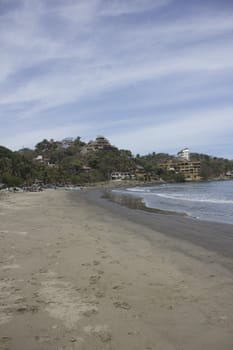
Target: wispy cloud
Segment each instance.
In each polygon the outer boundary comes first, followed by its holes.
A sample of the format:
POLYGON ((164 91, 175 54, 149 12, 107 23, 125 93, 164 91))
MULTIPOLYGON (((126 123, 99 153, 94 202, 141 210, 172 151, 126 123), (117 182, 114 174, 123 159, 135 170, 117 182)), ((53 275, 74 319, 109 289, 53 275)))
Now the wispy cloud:
POLYGON ((113 16, 126 15, 144 12, 155 9, 159 7, 164 6, 174 0, 130 0, 126 1, 122 0, 108 0, 104 2, 103 2, 99 13, 102 15, 109 16, 113 16))
MULTIPOLYGON (((68 135, 92 135, 91 127, 89 123, 83 123, 76 124, 68 123, 66 125, 46 127, 46 125, 41 125, 40 127, 36 127, 31 130, 29 129, 25 131, 23 127, 19 132, 14 135, 10 134, 10 133, 2 138, 5 146, 15 150, 20 149, 25 147, 29 147, 34 148, 35 144, 46 138, 46 139, 50 139, 61 140, 68 135)), ((96 125, 96 129, 98 129, 98 125, 96 125)), ((85 141, 89 141, 86 138, 85 141)))
MULTIPOLYGON (((205 7, 200 1, 195 2, 195 9, 170 0, 112 0, 73 0, 50 2, 43 0, 1 1, 0 26, 0 43, 1 47, 0 66, 0 120, 2 124, 0 134, 1 140, 11 139, 11 133, 22 133, 22 126, 34 128, 40 119, 47 125, 40 130, 51 130, 58 120, 65 133, 75 131, 74 125, 80 123, 85 114, 85 123, 94 129, 93 118, 102 119, 102 132, 106 131, 111 135, 111 124, 115 126, 116 110, 120 112, 117 123, 123 125, 118 130, 119 139, 126 140, 134 121, 133 114, 142 119, 146 133, 150 128, 152 120, 166 119, 167 127, 172 124, 176 115, 185 111, 188 120, 193 120, 193 111, 198 109, 203 114, 207 112, 209 123, 214 118, 213 102, 220 112, 227 109, 231 99, 233 68, 233 11, 228 5, 218 8, 213 6, 205 7), (3 123, 6 117, 15 120, 12 130, 5 129, 3 123), (72 129, 66 129, 67 124, 73 125, 72 129), (171 106, 175 108, 171 114, 171 106), (99 111, 97 117, 94 111, 99 111)), ((229 123, 219 129, 229 129, 229 123)), ((30 138, 28 133, 23 136, 25 140, 30 138)), ((85 126, 83 133, 89 135, 85 126)), ((124 142, 130 149, 134 146, 124 142)), ((180 131, 177 123, 177 136, 180 131)), ((37 140, 36 133, 32 133, 37 140)))
POLYGON ((168 152, 172 153, 188 145, 193 149, 201 152, 205 153, 205 148, 209 148, 209 144, 215 144, 217 140, 221 139, 226 142, 231 134, 233 129, 233 120, 232 116, 233 112, 233 107, 216 110, 210 110, 204 113, 192 113, 187 116, 182 113, 173 117, 173 120, 167 120, 163 122, 156 123, 156 116, 150 126, 145 126, 141 125, 141 128, 136 128, 136 130, 122 132, 120 136, 117 134, 112 133, 111 138, 114 142, 117 142, 121 146, 131 147, 135 153, 148 153, 152 149, 157 152, 168 152))

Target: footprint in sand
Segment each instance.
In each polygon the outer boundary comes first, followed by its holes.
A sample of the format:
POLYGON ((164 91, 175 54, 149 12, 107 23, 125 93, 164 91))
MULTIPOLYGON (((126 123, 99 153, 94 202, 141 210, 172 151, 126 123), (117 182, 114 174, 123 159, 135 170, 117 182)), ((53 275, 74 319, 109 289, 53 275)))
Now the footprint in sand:
POLYGON ((117 308, 119 308, 127 310, 131 309, 131 307, 127 302, 121 301, 117 301, 112 304, 117 308))
POLYGON ((59 320, 64 324, 67 329, 77 329, 77 324, 83 316, 89 316, 93 315, 98 312, 98 308, 89 301, 86 302, 77 292, 74 292, 74 287, 68 282, 62 281, 57 278, 56 274, 47 274, 47 279, 44 281, 42 281, 42 285, 40 290, 39 295, 45 304, 45 309, 52 318, 59 320))
POLYGON ((25 312, 35 313, 39 311, 39 310, 38 306, 34 305, 24 305, 19 307, 15 310, 19 313, 27 313, 25 312))
POLYGON ((84 328, 84 332, 90 335, 94 335, 96 337, 103 343, 108 343, 112 341, 112 335, 108 327, 109 326, 103 325, 98 325, 94 326, 87 326, 84 328))
POLYGON ((90 284, 93 284, 91 285, 95 284, 100 280, 101 276, 99 275, 97 276, 91 276, 89 279, 90 284))
POLYGON ((125 288, 121 285, 115 285, 111 288, 114 290, 119 290, 125 288))
POLYGON ((39 271, 40 274, 44 274, 48 273, 48 269, 44 268, 40 268, 39 271))
POLYGON ((37 342, 42 343, 48 343, 50 341, 50 337, 48 336, 36 336, 34 337, 37 342))
POLYGON ((120 264, 120 261, 116 260, 113 260, 108 263, 110 264, 120 264))
POLYGON ((95 294, 96 298, 104 298, 105 296, 105 292, 102 290, 98 290, 95 294))
POLYGON ((83 313, 84 316, 89 317, 93 316, 93 315, 97 314, 98 310, 97 312, 97 309, 93 309, 95 308, 88 310, 83 313))
POLYGON ((0 338, 0 349, 5 350, 10 350, 11 348, 10 344, 11 342, 11 338, 6 336, 4 336, 0 338))
POLYGON ((12 319, 15 312, 17 312, 17 309, 21 307, 20 305, 20 301, 23 301, 22 296, 15 291, 15 287, 13 283, 13 282, 7 280, 0 281, 0 325, 2 325, 8 323, 12 319))
POLYGON ((101 258, 103 259, 107 259, 112 257, 109 255, 102 255, 101 258))

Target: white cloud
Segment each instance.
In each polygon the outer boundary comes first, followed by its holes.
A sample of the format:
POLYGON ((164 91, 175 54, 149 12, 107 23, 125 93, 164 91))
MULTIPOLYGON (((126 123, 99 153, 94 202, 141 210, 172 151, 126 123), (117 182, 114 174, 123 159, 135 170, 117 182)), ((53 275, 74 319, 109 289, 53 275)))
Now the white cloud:
MULTIPOLYGON (((215 85, 218 77, 233 74, 233 47, 231 34, 233 30, 232 14, 223 9, 218 12, 213 8, 201 13, 186 13, 172 19, 168 16, 155 17, 157 9, 175 6, 171 0, 133 0, 103 1, 99 0, 57 1, 52 4, 44 0, 33 1, 23 0, 20 7, 1 15, 0 28, 1 33, 0 38, 1 51, 0 60, 0 120, 7 110, 14 120, 27 123, 42 116, 48 116, 48 130, 54 121, 49 119, 49 110, 63 105, 85 101, 88 108, 93 98, 110 91, 121 92, 122 88, 132 91, 141 83, 152 85, 150 97, 144 96, 134 102, 140 107, 146 128, 147 116, 143 109, 149 105, 154 107, 167 104, 186 103, 195 98, 209 98, 226 95, 227 86, 215 85), (153 11, 155 18, 153 22, 145 16, 148 10, 153 11), (140 22, 128 21, 133 15, 142 16, 140 22), (166 95, 166 83, 169 91, 166 95)), ((111 119, 111 111, 114 107, 114 101, 107 101, 110 125, 114 123, 111 119)), ((171 121, 160 130, 160 134, 175 126, 171 115, 171 121)), ((188 129, 194 117, 190 111, 187 115, 187 122, 182 124, 188 129)), ((27 133, 21 137, 29 142, 33 138, 27 133)), ((69 122, 69 115, 64 115, 64 125, 69 122)), ((213 117, 213 110, 208 114, 209 122, 213 117)), ((231 127, 224 121, 222 129, 231 127)), ((91 125, 92 121, 88 115, 86 123, 91 125)), ((69 133, 65 127, 58 130, 69 133)), ((3 125, 2 130, 4 136, 7 132, 3 125)), ((125 125, 125 121, 121 119, 118 123, 125 125)), ((4 139, 8 143, 14 139, 4 139)), ((152 132, 148 127, 148 136, 152 132)), ((176 135, 180 135, 179 127, 176 135)), ((79 119, 77 110, 77 124, 79 119)), ((13 126, 17 129, 17 123, 13 126)), ((34 136, 39 135, 37 131, 34 136)), ((130 120, 126 124, 130 125, 130 120)))
POLYGON ((1 141, 8 148, 16 150, 25 147, 29 147, 33 148, 39 142, 44 139, 50 139, 52 138, 56 140, 60 140, 68 136, 74 137, 78 136, 82 136, 84 134, 91 134, 90 125, 85 123, 79 123, 77 124, 69 124, 64 126, 60 126, 46 127, 36 128, 32 131, 23 131, 19 133, 12 135, 12 133, 4 137, 1 137, 1 141))
MULTIPOLYGON (((163 44, 164 37, 170 40, 179 39, 179 35, 182 31, 185 38, 205 32, 211 32, 215 27, 215 31, 233 28, 232 22, 227 18, 221 16, 209 20, 205 18, 182 22, 171 25, 155 25, 154 29, 150 28, 140 32, 134 27, 125 32, 123 27, 118 36, 115 31, 109 33, 109 38, 107 42, 99 40, 97 48, 96 43, 96 36, 98 39, 98 31, 102 33, 102 28, 96 27, 97 34, 93 31, 94 39, 88 37, 88 42, 82 38, 72 47, 62 39, 53 40, 43 35, 42 27, 31 24, 36 16, 35 12, 32 20, 26 20, 30 15, 23 15, 23 20, 17 21, 24 24, 24 28, 13 28, 4 36, 6 49, 0 64, 5 80, 8 74, 16 73, 27 67, 56 60, 54 64, 45 76, 36 76, 30 81, 9 92, 2 93, 0 103, 18 103, 38 99, 41 110, 61 104, 71 102, 94 93, 102 92, 106 89, 119 87, 139 81, 150 79, 156 79, 161 76, 177 73, 185 73, 197 70, 209 70, 232 69, 232 62, 233 52, 231 39, 220 43, 198 43, 194 47, 174 48, 170 49, 169 45, 163 44), (123 54, 116 62, 112 38, 115 39, 120 35, 127 37, 117 50, 123 54), (156 47, 144 48, 143 42, 154 40, 153 36, 161 38, 159 46, 163 48, 158 52, 156 47), (126 47, 128 42, 135 42, 136 39, 132 53, 126 47), (101 51, 102 47, 102 52, 107 53, 106 59, 101 51), (136 50, 139 55, 134 56, 136 50), (137 34, 132 34, 135 29, 137 34)), ((92 18, 94 6, 92 2, 88 2, 89 6, 84 6, 82 1, 81 11, 84 7, 84 13, 88 13, 87 18, 92 18)), ((69 12, 71 7, 65 7, 70 19, 76 18, 76 12, 69 12)), ((71 33, 68 41, 76 35, 75 30, 71 33)))
POLYGON ((52 107, 75 101, 78 101, 85 97, 111 89, 115 89, 127 85, 145 80, 152 80, 178 73, 185 74, 201 71, 205 74, 209 71, 227 70, 233 68, 233 47, 222 44, 217 47, 210 45, 207 47, 200 45, 198 53, 195 49, 189 50, 183 50, 181 57, 170 57, 163 60, 157 60, 156 65, 150 58, 147 62, 139 64, 128 65, 120 63, 109 68, 96 65, 82 64, 80 68, 78 63, 73 62, 73 66, 64 65, 58 66, 56 70, 51 70, 48 76, 46 75, 39 76, 9 93, 0 95, 0 104, 26 102, 38 100, 38 106, 27 112, 25 112, 25 116, 29 115, 33 116, 33 113, 45 110, 52 107))
POLYGON ((199 147, 200 145, 208 147, 212 144, 216 144, 220 139, 223 140, 233 129, 233 108, 229 108, 209 111, 204 113, 187 113, 184 117, 184 115, 172 117, 173 120, 171 120, 157 124, 155 115, 154 122, 150 125, 142 126, 131 131, 127 130, 118 134, 112 133, 110 136, 111 140, 120 147, 131 149, 134 153, 161 152, 171 152, 172 149, 177 151, 181 148, 187 146, 194 151, 195 147, 199 147))
POLYGON ((127 0, 129 1, 121 0, 108 0, 104 2, 103 3, 100 12, 101 15, 110 16, 117 16, 125 14, 129 14, 148 11, 149 10, 154 9, 158 7, 164 6, 174 0, 127 0))

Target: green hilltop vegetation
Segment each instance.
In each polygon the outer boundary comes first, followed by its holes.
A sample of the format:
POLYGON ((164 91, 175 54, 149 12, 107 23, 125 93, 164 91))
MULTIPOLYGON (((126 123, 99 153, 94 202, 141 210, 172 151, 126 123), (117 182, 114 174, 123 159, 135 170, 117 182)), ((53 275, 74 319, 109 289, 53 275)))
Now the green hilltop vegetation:
MULTIPOLYGON (((174 182, 185 181, 184 175, 164 168, 162 164, 175 161, 177 157, 162 153, 153 153, 146 155, 133 155, 130 150, 125 150, 119 149, 113 146, 103 137, 97 138, 95 142, 84 143, 79 136, 75 139, 66 139, 62 141, 44 140, 38 143, 34 149, 25 148, 14 152, 0 145, 0 183, 6 186, 29 186, 35 183, 59 185, 65 185, 69 184, 78 185, 90 184, 109 181, 113 172, 125 172, 132 175, 131 180, 146 181, 161 181, 174 182)), ((205 179, 224 177, 227 172, 233 173, 233 161, 226 159, 214 157, 204 154, 190 153, 190 161, 199 161, 201 166, 200 169, 200 178, 205 179)))

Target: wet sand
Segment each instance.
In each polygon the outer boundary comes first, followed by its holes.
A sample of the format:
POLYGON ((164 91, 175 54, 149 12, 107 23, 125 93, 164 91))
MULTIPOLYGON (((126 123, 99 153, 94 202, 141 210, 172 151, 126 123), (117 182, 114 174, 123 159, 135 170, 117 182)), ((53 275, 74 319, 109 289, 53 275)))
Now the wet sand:
POLYGON ((178 216, 149 213, 126 208, 102 199, 98 191, 86 191, 74 193, 50 190, 40 193, 19 193, 6 195, 0 202, 0 350, 65 349, 98 350, 113 349, 140 350, 144 349, 173 350, 189 349, 222 350, 232 350, 233 342, 232 257, 229 246, 232 239, 230 225, 219 225, 199 222, 178 216), (209 237, 211 230, 215 233, 212 246, 209 237), (189 238, 195 233, 196 238, 189 238))
MULTIPOLYGON (((207 221, 203 221, 189 217, 185 214, 166 211, 156 209, 146 208, 141 199, 133 196, 129 196, 114 194, 110 196, 111 200, 103 200, 109 197, 104 189, 86 192, 84 196, 83 196, 89 204, 93 203, 113 212, 121 218, 125 218, 131 221, 136 222, 172 238, 176 238, 183 241, 187 241, 211 251, 218 253, 220 256, 224 256, 233 259, 233 225, 207 221), (128 210, 127 208, 132 209, 134 210, 128 210)), ((233 269, 233 266, 230 261, 230 269, 233 269)), ((153 241, 153 236, 147 238, 153 241)))

